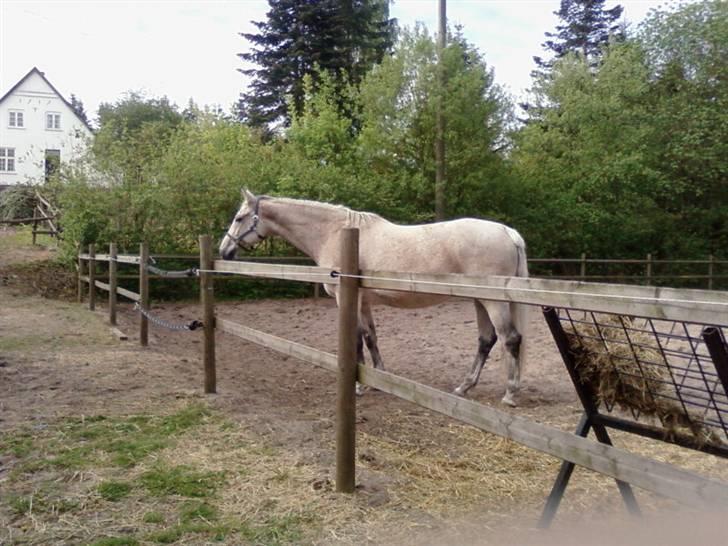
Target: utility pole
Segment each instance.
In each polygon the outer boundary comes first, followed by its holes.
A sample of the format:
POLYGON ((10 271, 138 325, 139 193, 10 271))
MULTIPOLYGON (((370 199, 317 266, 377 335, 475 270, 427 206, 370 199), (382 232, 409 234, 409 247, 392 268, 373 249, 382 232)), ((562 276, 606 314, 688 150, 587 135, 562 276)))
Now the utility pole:
POLYGON ((436 166, 435 181, 435 220, 441 221, 446 219, 446 176, 445 137, 444 100, 445 78, 445 69, 443 61, 444 51, 446 47, 447 37, 446 0, 439 0, 438 60, 438 101, 436 117, 436 130, 435 153, 436 166))

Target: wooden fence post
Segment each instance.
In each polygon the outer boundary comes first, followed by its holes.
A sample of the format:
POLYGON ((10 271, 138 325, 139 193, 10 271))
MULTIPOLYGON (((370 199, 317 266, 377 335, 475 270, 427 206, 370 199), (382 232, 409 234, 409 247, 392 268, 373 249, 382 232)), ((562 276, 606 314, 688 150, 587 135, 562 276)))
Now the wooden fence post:
POLYGON ((142 312, 140 314, 140 343, 143 347, 148 345, 148 318, 143 314, 149 310, 149 283, 147 267, 149 259, 149 251, 148 244, 144 242, 140 243, 139 262, 139 281, 140 307, 142 312))
POLYGON ((33 218, 32 239, 32 245, 34 246, 36 245, 36 241, 38 221, 37 222, 38 215, 38 211, 37 204, 33 211, 33 218))
POLYGON ((652 284, 652 273, 653 263, 652 254, 648 252, 646 260, 646 283, 648 286, 652 284))
POLYGON ((95 244, 89 244, 89 260, 88 264, 89 290, 89 310, 95 310, 95 298, 96 294, 95 285, 96 261, 95 260, 95 244))
POLYGON ((586 280, 586 254, 582 252, 581 256, 580 275, 581 280, 586 280))
POLYGON ((712 253, 709 255, 708 262, 708 289, 711 290, 713 289, 714 261, 714 256, 712 253))
POLYGON ((203 357, 204 373, 204 393, 216 393, 215 331, 214 288, 212 273, 207 272, 213 268, 212 255, 212 240, 210 235, 203 235, 199 237, 200 253, 200 297, 203 310, 203 319, 204 347, 203 357))
POLYGON ((117 264, 116 260, 117 256, 117 247, 116 243, 110 243, 109 248, 109 265, 108 269, 109 273, 109 292, 108 296, 109 316, 109 321, 110 325, 115 326, 117 323, 116 311, 117 295, 117 264))
MULTIPOLYGON (((359 279, 343 276, 339 278, 338 360, 336 451, 336 488, 337 492, 353 493, 355 488, 356 391, 357 363, 358 307, 358 295, 359 279)), ((342 231, 340 268, 341 275, 359 275, 359 229, 347 228, 342 231)))
POLYGON ((77 299, 77 303, 82 303, 83 299, 83 286, 85 281, 83 279, 85 271, 84 263, 86 262, 80 257, 83 252, 83 245, 79 245, 78 250, 78 266, 77 299))

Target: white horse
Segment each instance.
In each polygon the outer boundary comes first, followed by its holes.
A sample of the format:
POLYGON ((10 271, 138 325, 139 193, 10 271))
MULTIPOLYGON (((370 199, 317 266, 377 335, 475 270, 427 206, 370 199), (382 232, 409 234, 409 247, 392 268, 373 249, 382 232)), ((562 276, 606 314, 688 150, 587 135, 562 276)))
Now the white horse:
MULTIPOLYGON (((223 259, 234 259, 238 247, 250 249, 269 236, 280 236, 312 258, 320 266, 333 269, 339 268, 340 235, 343 228, 354 227, 360 230, 359 263, 362 269, 433 274, 498 275, 528 277, 525 242, 515 229, 495 222, 468 218, 422 225, 404 226, 392 223, 373 213, 359 212, 343 207, 312 201, 254 195, 243 189, 243 202, 220 245, 220 254, 223 259)), ((498 337, 504 342, 508 373, 507 388, 502 402, 515 407, 515 396, 520 386, 520 365, 523 317, 520 312, 523 306, 486 300, 474 300, 479 332, 478 351, 470 371, 454 392, 462 396, 477 383, 486 360, 498 337)), ((383 369, 371 309, 373 302, 404 308, 426 307, 441 302, 448 296, 381 290, 365 289, 360 291, 358 357, 360 363, 364 362, 363 344, 367 346, 375 368, 383 369)), ((325 285, 326 292, 338 299, 338 285, 325 285)))

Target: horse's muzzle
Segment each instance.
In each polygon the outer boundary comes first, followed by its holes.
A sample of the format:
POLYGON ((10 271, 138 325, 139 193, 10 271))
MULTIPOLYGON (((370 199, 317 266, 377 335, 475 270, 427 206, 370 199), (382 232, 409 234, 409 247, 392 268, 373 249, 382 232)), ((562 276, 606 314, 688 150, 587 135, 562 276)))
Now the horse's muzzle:
POLYGON ((220 251, 220 255, 223 260, 232 260, 236 257, 236 253, 237 249, 236 247, 232 247, 232 248, 220 251))

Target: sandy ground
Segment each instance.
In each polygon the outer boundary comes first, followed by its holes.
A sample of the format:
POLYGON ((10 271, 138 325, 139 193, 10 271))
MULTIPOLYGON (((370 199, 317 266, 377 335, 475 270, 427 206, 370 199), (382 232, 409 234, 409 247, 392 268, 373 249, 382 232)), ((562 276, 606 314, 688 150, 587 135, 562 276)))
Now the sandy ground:
MULTIPOLYGON (((121 343, 107 328, 103 299, 94 314, 75 302, 54 302, 22 295, 0 285, 0 336, 35 329, 36 339, 32 347, 12 347, 0 356, 0 433, 22 424, 42 425, 52 419, 72 415, 148 413, 172 400, 202 398, 202 332, 175 332, 150 324, 150 347, 140 348, 138 342, 138 315, 129 304, 121 305, 118 327, 130 337, 121 343)), ((334 464, 333 439, 336 378, 328 372, 219 332, 217 336, 217 394, 205 396, 206 401, 274 444, 301 454, 301 459, 322 469, 322 481, 330 477, 334 464)), ((389 371, 449 392, 458 385, 470 367, 478 341, 472 302, 452 301, 429 308, 409 311, 376 306, 374 312, 382 355, 389 371)), ((467 395, 471 399, 566 429, 574 429, 582 410, 539 309, 531 309, 526 332, 526 361, 518 408, 507 408, 500 403, 506 382, 499 344, 495 348, 478 385, 467 395)), ((332 353, 336 350, 337 330, 336 307, 330 298, 217 303, 218 316, 332 353)), ((452 436, 452 421, 380 392, 370 391, 358 399, 358 431, 371 437, 420 446, 432 444, 445 451, 463 448, 452 436)), ((368 471, 379 456, 374 449, 364 448, 358 456, 369 464, 357 475, 360 489, 372 506, 385 505, 389 499, 388 486, 396 478, 368 471)), ((151 313, 169 322, 184 323, 202 316, 198 303, 153 303, 151 313)), ((542 471, 543 487, 524 516, 532 524, 559 464, 554 460, 542 471)), ((596 509, 623 513, 620 500, 610 481, 606 480, 609 494, 600 496, 596 509)), ((660 444, 645 448, 679 464, 701 455, 683 450, 669 451, 660 444)), ((48 251, 37 250, 27 255, 4 255, 0 266, 16 260, 41 259, 48 251)), ((573 517, 584 505, 571 505, 566 497, 564 513, 573 517)), ((577 482, 569 487, 578 494, 591 485, 577 482)), ((627 441, 642 445, 645 441, 631 437, 627 441)), ((453 540, 445 535, 432 544, 453 540)))

